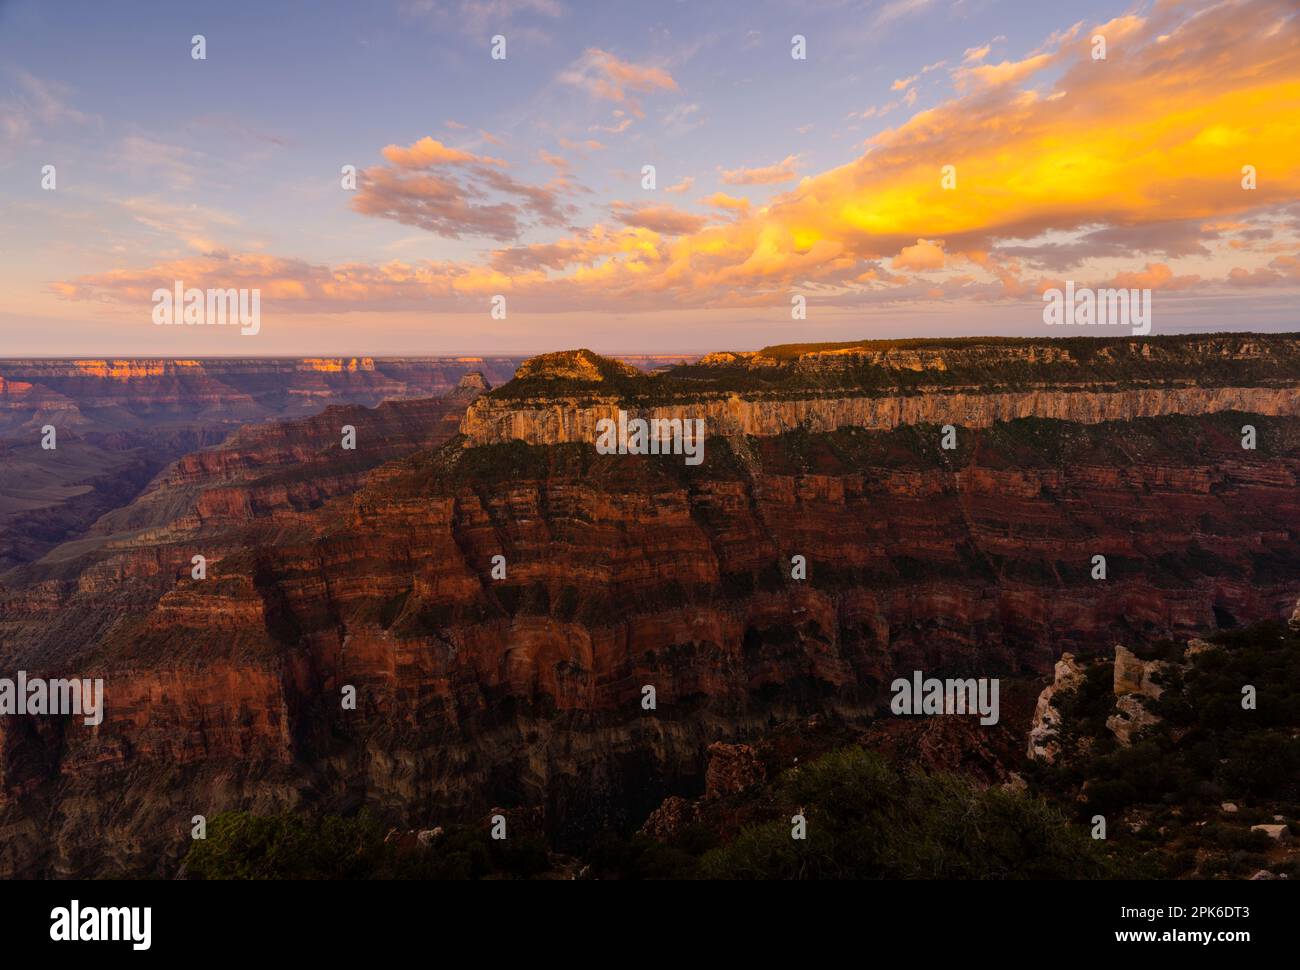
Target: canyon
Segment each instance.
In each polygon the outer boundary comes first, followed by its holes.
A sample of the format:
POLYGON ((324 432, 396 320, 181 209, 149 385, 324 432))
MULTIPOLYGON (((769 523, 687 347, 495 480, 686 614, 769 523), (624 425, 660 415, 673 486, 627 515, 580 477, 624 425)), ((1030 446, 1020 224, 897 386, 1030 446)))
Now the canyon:
MULTIPOLYGON (((0 718, 0 875, 173 875, 188 846, 192 816, 230 811, 375 812, 403 829, 480 816, 497 807, 538 812, 556 845, 577 845, 606 828, 638 828, 666 798, 704 791, 710 745, 760 739, 775 725, 828 715, 866 725, 890 744, 889 683, 918 669, 937 676, 1007 678, 1001 730, 1020 732, 1006 751, 1025 750, 1036 698, 1061 656, 1112 656, 1115 643, 1146 644, 1289 615, 1300 593, 1300 336, 1235 334, 1186 337, 864 342, 709 355, 650 373, 582 350, 539 356, 509 369, 412 379, 398 363, 302 373, 364 385, 346 402, 325 401, 304 417, 285 413, 300 396, 258 383, 251 424, 183 442, 163 467, 110 468, 108 478, 132 482, 59 538, 12 557, 0 577, 0 665, 41 675, 103 678, 105 718, 94 727, 66 718, 0 718), (667 456, 598 454, 596 424, 622 410, 645 419, 704 419, 709 443, 698 467, 667 456), (356 429, 356 451, 340 447, 343 425, 356 429), (1106 557, 1106 579, 1092 579, 1093 556, 1106 557), (1256 428, 1256 448, 1242 448, 1242 426, 1256 428), (941 446, 944 424, 956 427, 955 448, 941 446), (205 557, 206 578, 192 578, 194 556, 205 557), (642 707, 643 687, 655 687, 656 708, 642 707)), ((214 407, 233 419, 246 404, 160 368, 126 419, 156 428, 214 407), (161 413, 145 399, 175 389, 161 413)), ((120 394, 80 387, 63 364, 19 429, 63 408, 109 435, 120 394)), ((284 376, 284 362, 239 363, 250 382, 284 376)))
POLYGON ((314 413, 331 404, 377 405, 381 402, 448 394, 466 373, 480 372, 493 382, 507 381, 520 361, 512 358, 416 358, 393 360, 363 358, 284 359, 132 359, 0 360, 0 571, 38 558, 60 543, 77 537, 101 516, 128 503, 159 472, 180 456, 219 443, 226 435, 251 422, 273 422, 314 413), (48 454, 41 447, 42 429, 49 425, 57 430, 58 449, 48 454))

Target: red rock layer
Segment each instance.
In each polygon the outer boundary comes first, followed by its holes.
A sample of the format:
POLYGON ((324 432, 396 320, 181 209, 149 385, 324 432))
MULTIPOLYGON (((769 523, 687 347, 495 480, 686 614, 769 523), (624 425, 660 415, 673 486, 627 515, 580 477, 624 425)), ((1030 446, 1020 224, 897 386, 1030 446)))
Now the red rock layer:
MULTIPOLYGON (((357 493, 295 508, 285 492, 266 499, 277 510, 248 532, 255 504, 223 503, 177 518, 138 513, 159 527, 151 546, 121 535, 62 579, 37 573, 0 603, 0 630, 12 658, 106 680, 107 718, 97 729, 72 721, 7 728, 0 749, 4 826, 40 835, 13 841, 0 859, 6 872, 82 872, 103 854, 104 827, 115 825, 114 864, 141 872, 184 851, 189 815, 237 807, 304 806, 344 809, 364 800, 414 826, 499 805, 546 805, 548 823, 562 835, 642 818, 671 790, 699 778, 708 742, 754 734, 775 714, 834 709, 860 714, 878 706, 892 677, 918 670, 985 676, 1047 670, 1061 651, 1107 651, 1115 640, 1189 635, 1221 623, 1278 615, 1294 603, 1300 580, 1300 423, 1256 415, 1259 450, 1242 450, 1239 413, 1092 425, 1029 420, 960 431, 958 451, 942 451, 936 426, 709 441, 705 465, 690 469, 679 458, 599 456, 587 445, 462 447, 458 441, 377 467, 357 493), (188 579, 189 556, 198 548, 210 557, 206 581, 188 579), (108 793, 129 780, 132 805, 109 810, 108 793), (807 580, 791 578, 793 555, 807 557, 807 580), (1107 557, 1107 579, 1091 579, 1091 558, 1107 557), (505 556, 505 579, 492 577, 495 555, 505 556), (656 710, 644 709, 645 686, 655 687, 656 710), (345 687, 356 689, 356 709, 341 705, 345 687)), ((180 465, 166 481, 246 476, 263 439, 254 435, 249 453, 180 465)))

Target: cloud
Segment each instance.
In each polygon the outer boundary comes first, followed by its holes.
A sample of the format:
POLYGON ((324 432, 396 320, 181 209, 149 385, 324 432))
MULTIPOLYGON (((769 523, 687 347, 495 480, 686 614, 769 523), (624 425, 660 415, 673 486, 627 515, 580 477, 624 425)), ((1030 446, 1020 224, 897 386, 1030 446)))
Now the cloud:
POLYGON ((1056 55, 1045 53, 1025 58, 1019 61, 1003 61, 997 64, 979 64, 975 66, 958 68, 954 73, 954 78, 960 90, 966 91, 999 86, 1015 84, 1027 78, 1052 63, 1056 55))
POLYGON ((498 159, 479 155, 449 147, 429 136, 425 136, 409 146, 388 145, 381 151, 384 158, 400 169, 420 169, 443 165, 487 164, 505 167, 505 163, 498 159))
POLYGON ((616 120, 614 124, 606 126, 598 125, 591 126, 588 131, 601 131, 613 134, 619 134, 626 130, 632 123, 633 119, 620 110, 616 110, 613 114, 616 120))
POLYGON ((427 135, 409 146, 387 145, 382 153, 388 164, 365 169, 350 207, 363 215, 389 219, 446 237, 483 236, 503 241, 517 238, 528 224, 565 226, 574 209, 562 199, 562 191, 570 186, 563 178, 547 186, 535 186, 517 180, 502 170, 507 166, 502 160, 451 148, 427 135))
POLYGON ((1167 264, 1157 263, 1147 263, 1144 270, 1140 271, 1121 272, 1101 286, 1109 288, 1129 288, 1173 291, 1191 288, 1200 282, 1200 276, 1195 274, 1176 276, 1167 264))
MULTIPOLYGON (((565 15, 567 9, 557 0, 460 0, 456 3, 445 0, 402 0, 399 10, 409 18, 426 21, 439 31, 456 29, 467 35, 484 38, 499 32, 521 32, 519 25, 531 20, 544 22, 558 19, 565 15)), ((534 25, 526 29, 533 36, 545 37, 534 25)))
POLYGON ((1253 287, 1294 286, 1300 283, 1300 251, 1292 255, 1279 256, 1272 260, 1264 267, 1259 267, 1252 270, 1241 267, 1231 268, 1226 281, 1233 287, 1253 287))
POLYGON ((575 141, 559 136, 558 141, 561 146, 570 151, 589 152, 604 150, 607 146, 601 142, 595 139, 586 139, 582 141, 575 141))
POLYGON ((65 126, 83 127, 97 120, 70 106, 71 91, 67 86, 51 81, 44 80, 22 69, 14 68, 7 71, 13 82, 8 96, 0 100, 0 151, 10 152, 22 144, 32 141, 40 130, 65 126))
POLYGON ((678 182, 672 185, 665 187, 662 191, 667 194, 676 194, 683 193, 690 189, 693 185, 695 180, 693 176, 685 176, 678 182))
POLYGON ((1171 258, 1194 256, 1209 257, 1212 253, 1208 244, 1219 239, 1232 223, 1215 223, 1196 218, 1132 225, 1107 226, 1078 232, 1068 241, 1032 241, 1028 243, 1001 246, 1001 251, 1008 255, 1019 257, 1036 266, 1056 271, 1064 271, 1090 259, 1110 257, 1126 258, 1137 252, 1149 253, 1171 258))
POLYGON ((937 243, 923 239, 918 239, 915 245, 904 247, 890 263, 892 269, 916 272, 942 269, 945 264, 945 254, 942 242, 937 243))
POLYGON ((921 12, 932 5, 933 0, 892 0, 882 6, 875 19, 875 26, 882 26, 898 20, 921 12))
POLYGON ((222 247, 213 239, 219 234, 227 233, 239 224, 239 220, 229 213, 195 204, 178 204, 152 196, 128 197, 119 203, 123 211, 138 224, 162 236, 178 239, 191 249, 205 253, 218 250, 222 247))
POLYGON ((490 265, 493 271, 509 274, 513 283, 521 285, 525 278, 541 281, 542 286, 549 285, 544 276, 538 275, 541 270, 561 270, 574 267, 594 267, 604 258, 635 253, 648 258, 655 253, 658 242, 658 233, 641 227, 626 227, 614 230, 599 224, 576 235, 550 243, 538 243, 501 249, 492 254, 490 265))
POLYGON ((749 200, 742 197, 734 197, 722 192, 717 192, 701 201, 706 205, 735 212, 747 213, 750 206, 749 200))
POLYGON ((797 166, 801 157, 797 155, 789 155, 781 161, 772 165, 754 168, 740 168, 721 171, 721 181, 726 184, 738 185, 742 184, 757 185, 775 184, 793 180, 798 178, 797 166))
POLYGON ((697 103, 684 103, 673 107, 664 116, 663 121, 665 130, 672 135, 680 135, 696 128, 703 124, 703 119, 697 116, 701 106, 697 103))
MULTIPOLYGON (((423 296, 425 308, 482 292, 511 293, 532 309, 640 309, 772 306, 797 286, 839 303, 941 299, 988 300, 1017 298, 1032 289, 1021 264, 1069 261, 1074 279, 1131 280, 1162 288, 1297 286, 1295 255, 1231 255, 1237 265, 1220 279, 1176 265, 1178 258, 1206 260, 1225 230, 1188 228, 1238 222, 1300 228, 1300 125, 1300 23, 1291 0, 1242 0, 1205 7, 1160 2, 1147 16, 1054 34, 1042 50, 1002 63, 1022 66, 967 77, 954 96, 867 140, 859 157, 835 168, 807 175, 757 208, 721 193, 702 201, 735 217, 692 227, 672 208, 624 206, 611 211, 613 224, 572 229, 561 186, 524 186, 500 166, 481 161, 440 161, 412 170, 387 161, 368 173, 355 203, 369 199, 377 213, 451 235, 470 229, 509 242, 527 225, 562 225, 567 236, 546 243, 504 246, 480 261, 335 267, 268 266, 285 295, 301 287, 300 305, 355 306, 370 295, 381 302, 423 296), (1102 28, 1124 38, 1104 64, 1092 61, 1083 38, 1102 28), (1255 192, 1241 189, 1239 170, 1248 161, 1263 175, 1255 192), (939 178, 942 164, 956 166, 957 188, 945 191, 939 178), (941 280, 910 278, 916 272, 955 273, 941 280), (1116 274, 1116 266, 1146 266, 1116 274)), ((118 299, 139 275, 123 271, 64 283, 79 297, 118 299)), ((723 172, 725 183, 761 185, 795 181, 798 155, 771 166, 723 172)), ((231 262, 213 264, 219 281, 231 262)))
POLYGON ((206 163, 206 157, 203 153, 189 147, 171 144, 143 135, 129 135, 119 140, 114 161, 118 165, 134 172, 148 171, 156 173, 166 180, 172 188, 189 188, 201 177, 201 170, 206 163))
POLYGON ((709 221, 704 217, 687 212, 666 204, 649 204, 633 205, 616 200, 610 205, 611 213, 619 222, 629 226, 645 228, 664 235, 676 235, 698 232, 709 221))
POLYGON ((521 231, 519 206, 501 201, 491 203, 475 201, 483 194, 468 189, 456 180, 425 174, 408 174, 385 168, 366 169, 359 191, 352 201, 354 212, 392 220, 450 238, 460 238, 465 235, 480 235, 502 240, 515 239, 521 231))
POLYGON ((647 94, 659 91, 679 91, 678 85, 669 72, 662 68, 631 63, 599 48, 588 48, 576 63, 560 75, 560 82, 581 88, 593 97, 624 105, 629 112, 637 117, 645 117, 639 101, 632 94, 647 94))
POLYGON ((544 149, 539 149, 536 156, 538 161, 550 165, 560 172, 567 172, 570 167, 570 163, 563 157, 550 152, 544 149))
POLYGON ((45 125, 71 124, 80 125, 89 122, 89 116, 71 107, 69 103, 72 91, 67 86, 56 82, 44 80, 22 69, 12 69, 19 88, 19 96, 28 111, 40 122, 45 125))
POLYGON ((427 260, 413 263, 394 261, 380 265, 353 263, 332 267, 262 254, 233 254, 218 253, 166 261, 143 270, 118 270, 50 285, 55 294, 68 299, 107 299, 127 305, 139 305, 146 320, 155 288, 172 288, 178 279, 190 288, 260 288, 264 312, 349 312, 357 310, 427 310, 432 303, 447 308, 462 306, 539 278, 539 272, 526 269, 512 277, 491 266, 471 267, 460 264, 427 260))

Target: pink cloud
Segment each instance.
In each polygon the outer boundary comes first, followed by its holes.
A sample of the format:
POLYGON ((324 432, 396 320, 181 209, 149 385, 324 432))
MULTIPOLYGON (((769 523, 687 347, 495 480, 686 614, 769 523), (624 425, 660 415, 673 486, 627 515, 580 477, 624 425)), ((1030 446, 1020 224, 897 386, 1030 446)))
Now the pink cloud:
POLYGON ((721 179, 723 183, 736 185, 745 184, 756 185, 775 184, 793 180, 798 178, 797 166, 800 159, 800 155, 789 155, 781 161, 771 165, 752 168, 739 168, 721 171, 721 179))

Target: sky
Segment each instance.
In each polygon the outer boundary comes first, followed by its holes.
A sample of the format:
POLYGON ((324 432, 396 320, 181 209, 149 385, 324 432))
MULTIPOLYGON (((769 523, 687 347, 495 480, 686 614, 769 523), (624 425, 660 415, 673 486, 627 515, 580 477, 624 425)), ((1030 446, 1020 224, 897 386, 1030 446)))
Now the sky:
POLYGON ((533 353, 584 346, 603 353, 685 353, 823 340, 985 334, 1064 336, 1044 324, 1042 293, 1056 286, 1149 288, 1154 332, 1300 329, 1300 7, 1292 0, 1115 3, 1108 0, 730 0, 446 0, 143 2, 0 0, 0 357, 533 353), (182 288, 257 290, 259 327, 157 325, 154 292, 182 288))

